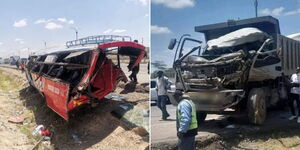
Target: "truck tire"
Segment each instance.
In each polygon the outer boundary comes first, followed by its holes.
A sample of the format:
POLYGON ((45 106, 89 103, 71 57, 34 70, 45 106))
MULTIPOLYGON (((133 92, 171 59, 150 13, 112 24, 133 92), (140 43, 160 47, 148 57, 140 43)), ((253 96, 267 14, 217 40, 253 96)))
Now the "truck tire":
POLYGON ((207 113, 202 111, 197 111, 197 115, 196 113, 197 117, 197 122, 199 127, 200 126, 202 122, 203 123, 204 122, 207 115, 207 113))
POLYGON ((266 118, 266 96, 263 89, 261 88, 253 88, 249 93, 247 105, 248 115, 249 121, 254 124, 259 125, 263 124, 266 118))

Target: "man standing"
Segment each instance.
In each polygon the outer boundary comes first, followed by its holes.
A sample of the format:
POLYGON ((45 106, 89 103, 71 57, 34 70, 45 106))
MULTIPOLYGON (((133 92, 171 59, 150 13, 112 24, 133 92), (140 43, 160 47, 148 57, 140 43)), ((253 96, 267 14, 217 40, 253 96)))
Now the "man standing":
POLYGON ((158 71, 157 74, 158 76, 156 80, 157 86, 157 90, 156 88, 158 96, 157 105, 162 112, 162 119, 165 120, 170 116, 167 111, 166 108, 167 96, 167 92, 169 81, 168 83, 168 78, 165 77, 163 71, 158 71))
POLYGON ((196 110, 195 105, 191 99, 190 101, 187 97, 183 97, 181 101, 179 103, 177 107, 177 117, 176 121, 177 125, 177 135, 179 139, 178 144, 178 149, 181 150, 194 150, 195 148, 195 136, 197 135, 198 129, 197 119, 196 114, 196 110))
POLYGON ((296 101, 297 106, 298 110, 298 117, 297 122, 300 123, 300 102, 299 97, 300 91, 299 87, 300 79, 300 69, 298 66, 296 72, 296 73, 291 76, 291 88, 292 86, 290 93, 289 100, 289 104, 292 115, 289 119, 290 120, 296 119, 297 117, 295 111, 294 105, 294 101, 296 101))
MULTIPOLYGON (((138 64, 135 66, 130 70, 129 68, 129 71, 132 71, 130 75, 129 76, 130 80, 137 84, 138 83, 137 79, 137 75, 139 71, 140 65, 141 64, 138 64)), ((137 58, 132 56, 130 58, 130 64, 129 62, 128 68, 132 67, 137 58)), ((138 43, 138 40, 134 40, 135 43, 138 43)))
POLYGON ((131 71, 131 74, 129 75, 129 79, 135 83, 138 83, 137 79, 137 75, 139 71, 139 64, 138 64, 132 68, 130 68, 134 65, 134 61, 135 62, 137 58, 132 56, 130 56, 130 61, 127 67, 128 67, 129 71, 131 71))

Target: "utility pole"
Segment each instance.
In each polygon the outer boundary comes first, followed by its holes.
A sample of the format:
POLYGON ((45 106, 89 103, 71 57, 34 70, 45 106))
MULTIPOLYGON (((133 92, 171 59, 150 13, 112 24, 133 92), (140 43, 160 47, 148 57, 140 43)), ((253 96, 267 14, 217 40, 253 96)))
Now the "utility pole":
POLYGON ((44 44, 46 50, 47 48, 46 41, 44 41, 44 44))
POLYGON ((76 35, 76 40, 78 40, 78 32, 77 28, 73 27, 69 27, 74 30, 76 35))
POLYGON ((255 2, 254 1, 255 11, 255 16, 258 17, 258 11, 257 13, 258 4, 258 0, 254 0, 255 2))

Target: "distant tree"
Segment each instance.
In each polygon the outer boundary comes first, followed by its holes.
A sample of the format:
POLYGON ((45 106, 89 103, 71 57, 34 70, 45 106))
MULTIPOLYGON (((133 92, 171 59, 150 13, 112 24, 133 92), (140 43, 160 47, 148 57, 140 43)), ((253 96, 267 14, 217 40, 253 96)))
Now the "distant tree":
POLYGON ((151 62, 151 65, 155 68, 159 70, 165 70, 167 66, 163 61, 153 61, 155 62, 151 62))
POLYGON ((166 77, 167 76, 169 78, 174 78, 175 76, 175 70, 172 68, 167 68, 167 65, 162 61, 155 61, 151 63, 152 67, 157 69, 151 73, 151 78, 156 78, 157 76, 157 72, 159 71, 163 71, 166 77))

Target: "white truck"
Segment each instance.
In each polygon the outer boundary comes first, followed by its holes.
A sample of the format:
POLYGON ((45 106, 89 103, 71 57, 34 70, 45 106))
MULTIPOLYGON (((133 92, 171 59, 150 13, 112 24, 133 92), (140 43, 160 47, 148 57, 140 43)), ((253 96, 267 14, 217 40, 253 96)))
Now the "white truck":
POLYGON ((195 31, 203 33, 207 42, 204 45, 201 41, 189 37, 189 35, 183 35, 179 41, 172 39, 169 44, 169 49, 173 49, 177 45, 173 66, 176 71, 176 91, 168 93, 172 103, 177 104, 180 98, 183 93, 193 100, 196 105, 198 122, 204 121, 207 113, 225 114, 231 109, 230 113, 238 113, 244 111, 248 112, 249 122, 256 124, 262 124, 265 120, 268 107, 277 105, 281 99, 286 99, 288 90, 283 82, 295 72, 297 67, 300 66, 300 42, 281 35, 278 20, 270 16, 264 16, 262 17, 253 18, 242 20, 231 20, 227 22, 200 26, 195 26, 195 31))

